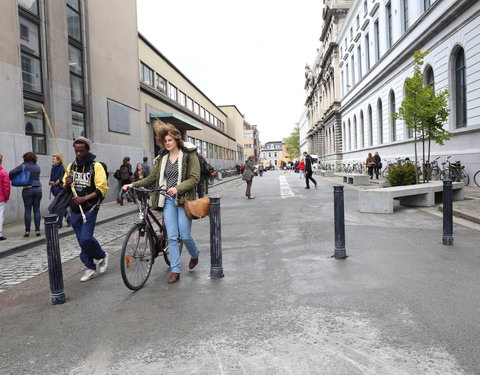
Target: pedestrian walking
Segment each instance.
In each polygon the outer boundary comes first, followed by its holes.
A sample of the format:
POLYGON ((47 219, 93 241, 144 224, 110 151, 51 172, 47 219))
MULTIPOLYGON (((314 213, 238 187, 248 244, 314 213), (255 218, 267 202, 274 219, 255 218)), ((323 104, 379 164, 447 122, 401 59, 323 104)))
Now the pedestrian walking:
MULTIPOLYGON (((63 189, 63 184, 62 180, 65 173, 65 169, 63 165, 63 161, 58 153, 57 154, 52 155, 51 165, 52 163, 51 169, 49 185, 50 185, 50 192, 55 198, 63 189)), ((66 215, 66 210, 62 210, 57 213, 58 217, 56 225, 57 228, 62 228, 63 224, 63 219, 66 215)))
POLYGON ((151 173, 151 169, 149 164, 148 161, 148 157, 146 156, 144 156, 143 159, 142 167, 144 175, 144 177, 146 177, 151 173))
POLYGON ((8 173, 4 170, 2 166, 3 162, 3 156, 4 155, 0 154, 0 241, 8 239, 3 235, 4 212, 5 206, 9 199, 10 195, 10 179, 8 173))
POLYGON ((143 180, 122 186, 124 191, 132 186, 139 187, 151 187, 158 186, 166 188, 166 195, 159 194, 152 197, 152 208, 162 208, 168 237, 171 273, 167 280, 169 284, 176 282, 180 279, 180 256, 178 239, 181 238, 191 257, 189 264, 189 269, 193 269, 199 262, 199 251, 191 234, 192 220, 187 217, 184 210, 184 200, 195 200, 196 196, 195 188, 200 178, 200 165, 199 160, 195 153, 196 147, 191 143, 181 140, 181 133, 172 125, 157 120, 154 124, 155 138, 161 150, 151 174, 143 180))
POLYGON ((313 172, 313 160, 311 156, 306 151, 302 154, 304 155, 305 171, 305 175, 306 185, 305 189, 310 189, 309 182, 310 181, 314 182, 315 188, 317 188, 317 184, 316 180, 312 178, 313 172))
POLYGON ((106 172, 102 164, 95 161, 96 156, 90 152, 91 141, 84 137, 77 137, 73 143, 76 159, 68 165, 63 179, 64 189, 74 189, 75 193, 72 197, 69 204, 71 211, 71 224, 76 236, 81 249, 80 258, 86 268, 85 272, 79 281, 84 282, 106 271, 108 264, 109 254, 101 248, 100 244, 93 236, 96 224, 97 217, 100 205, 108 190, 108 186, 106 172), (85 216, 86 220, 84 222, 82 212, 85 216))
POLYGON ((123 185, 132 183, 132 178, 133 174, 132 171, 132 167, 130 163, 130 157, 126 156, 123 160, 121 166, 117 170, 114 175, 118 182, 116 194, 117 198, 117 203, 123 206, 123 198, 122 187, 123 185))
POLYGON ((28 152, 23 155, 24 162, 9 172, 9 176, 10 180, 24 171, 30 173, 30 180, 29 185, 22 187, 22 197, 24 204, 24 218, 25 230, 24 237, 29 237, 30 233, 32 214, 33 209, 34 223, 36 236, 41 236, 40 227, 41 219, 40 204, 42 196, 42 189, 40 179, 40 175, 41 171, 39 166, 37 164, 37 157, 35 153, 31 152, 28 152))
POLYGON ((297 167, 300 175, 300 179, 304 178, 305 176, 305 163, 302 157, 302 160, 300 160, 297 167))
POLYGON ((376 164, 374 156, 370 153, 369 152, 365 164, 368 170, 368 173, 370 177, 370 179, 373 179, 374 168, 376 164))
POLYGON ((255 167, 253 161, 253 156, 249 156, 246 162, 245 163, 244 171, 242 177, 243 180, 246 181, 246 194, 245 194, 248 199, 256 199, 254 198, 256 197, 251 195, 251 188, 253 180, 255 167))
POLYGON ((199 158, 200 168, 200 181, 198 185, 197 183, 197 194, 199 198, 203 197, 203 189, 205 189, 205 194, 208 194, 209 182, 210 176, 213 169, 205 159, 197 152, 198 160, 199 158))
POLYGON ((378 181, 379 178, 379 174, 382 167, 381 157, 380 157, 378 152, 375 152, 374 157, 375 164, 374 168, 374 172, 378 181))
POLYGON ((136 169, 133 175, 133 181, 135 182, 143 179, 146 177, 145 173, 143 169, 143 165, 142 163, 138 163, 136 167, 136 169))
POLYGON ((263 175, 264 169, 263 164, 259 164, 258 169, 260 177, 264 176, 263 175))

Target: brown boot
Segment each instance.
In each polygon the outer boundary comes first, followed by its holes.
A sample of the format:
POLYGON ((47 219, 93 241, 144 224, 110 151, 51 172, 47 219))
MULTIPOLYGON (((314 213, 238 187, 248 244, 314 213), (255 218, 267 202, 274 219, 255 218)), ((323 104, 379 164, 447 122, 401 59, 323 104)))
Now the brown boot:
POLYGON ((199 260, 198 256, 197 258, 191 258, 189 262, 189 269, 193 269, 198 264, 199 260))
POLYGON ((167 280, 169 284, 176 283, 174 282, 178 281, 180 277, 180 273, 171 273, 171 274, 167 280))
POLYGON ((117 198, 116 200, 117 204, 120 204, 120 199, 117 198))

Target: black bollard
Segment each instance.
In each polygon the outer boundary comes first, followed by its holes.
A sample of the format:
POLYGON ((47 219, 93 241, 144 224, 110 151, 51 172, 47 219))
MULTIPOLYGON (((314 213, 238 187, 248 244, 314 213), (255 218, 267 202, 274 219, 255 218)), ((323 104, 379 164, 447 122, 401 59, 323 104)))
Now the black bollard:
POLYGON ((64 290, 62 268, 58 235, 58 229, 56 226, 57 218, 57 214, 49 214, 44 216, 45 224, 45 230, 46 244, 48 263, 48 268, 50 284, 50 290, 51 302, 53 305, 65 303, 66 299, 64 290))
POLYGON ((335 259, 343 259, 347 258, 345 244, 345 234, 344 211, 344 199, 343 186, 339 185, 334 186, 334 218, 335 238, 335 242, 334 255, 335 259))
POLYGON ((443 181, 443 245, 452 245, 454 241, 453 236, 453 203, 452 205, 453 198, 452 181, 449 179, 443 181))
POLYGON ((224 277, 223 271, 222 260, 221 228, 220 205, 220 196, 211 196, 210 199, 210 243, 211 263, 210 278, 220 278, 224 277))

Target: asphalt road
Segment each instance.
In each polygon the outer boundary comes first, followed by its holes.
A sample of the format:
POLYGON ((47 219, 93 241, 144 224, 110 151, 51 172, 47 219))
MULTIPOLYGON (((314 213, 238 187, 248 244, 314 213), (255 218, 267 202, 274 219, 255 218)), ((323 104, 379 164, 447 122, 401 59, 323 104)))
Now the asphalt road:
POLYGON ((188 272, 188 255, 183 253, 181 280, 171 286, 165 282, 170 272, 161 259, 156 263, 146 287, 134 294, 123 285, 119 268, 119 248, 129 223, 116 226, 118 237, 104 246, 112 254, 108 272, 86 283, 79 283, 82 268, 78 258, 64 263, 65 287, 68 299, 65 305, 51 306, 49 302, 48 275, 42 274, 0 293, 0 374, 402 374, 480 374, 479 268, 478 229, 454 225, 454 246, 442 246, 442 219, 421 210, 401 207, 393 215, 359 214, 357 208, 357 191, 345 187, 346 244, 348 260, 332 259, 334 244, 332 183, 318 179, 319 189, 305 190, 299 175, 269 172, 253 181, 254 200, 245 199, 243 182, 230 183, 221 194, 221 209, 224 279, 209 279, 209 220, 194 222, 193 233, 201 252, 199 267, 188 272))

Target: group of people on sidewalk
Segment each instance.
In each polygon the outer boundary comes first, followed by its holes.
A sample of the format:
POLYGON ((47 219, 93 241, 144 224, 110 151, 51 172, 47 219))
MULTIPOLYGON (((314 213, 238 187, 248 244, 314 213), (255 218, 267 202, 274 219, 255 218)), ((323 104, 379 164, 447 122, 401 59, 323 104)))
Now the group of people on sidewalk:
POLYGON ((366 165, 370 179, 373 179, 373 175, 375 174, 377 180, 379 177, 380 171, 382 167, 381 158, 378 152, 375 152, 374 156, 370 153, 368 153, 368 154, 365 165, 366 165))
POLYGON ((144 155, 142 163, 137 163, 135 171, 133 173, 129 155, 125 156, 119 168, 114 172, 114 177, 117 181, 116 199, 117 203, 123 206, 123 193, 121 188, 123 185, 138 181, 143 179, 147 177, 150 173, 150 166, 148 162, 148 157, 144 155))
POLYGON ((310 180, 314 185, 317 189, 317 184, 316 180, 312 177, 313 175, 313 159, 306 151, 302 153, 304 157, 295 163, 294 167, 296 172, 300 173, 300 179, 305 177, 306 185, 305 189, 310 189, 310 180))

